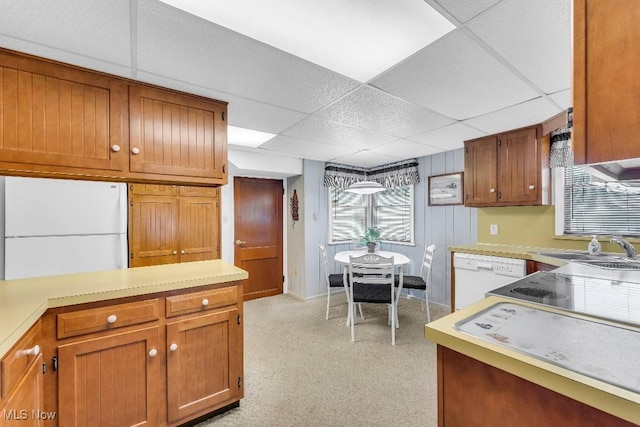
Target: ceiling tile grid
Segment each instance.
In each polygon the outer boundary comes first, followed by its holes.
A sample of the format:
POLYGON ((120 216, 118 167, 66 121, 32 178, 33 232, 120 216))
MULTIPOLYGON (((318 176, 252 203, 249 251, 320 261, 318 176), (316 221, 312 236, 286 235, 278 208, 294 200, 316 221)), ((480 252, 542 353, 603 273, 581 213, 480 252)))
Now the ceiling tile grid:
POLYGON ((419 143, 427 145, 431 147, 436 147, 441 151, 445 151, 457 149, 463 147, 463 142, 466 140, 477 138, 487 135, 487 133, 471 127, 464 123, 454 123, 454 124, 446 126, 411 137, 410 140, 419 143))

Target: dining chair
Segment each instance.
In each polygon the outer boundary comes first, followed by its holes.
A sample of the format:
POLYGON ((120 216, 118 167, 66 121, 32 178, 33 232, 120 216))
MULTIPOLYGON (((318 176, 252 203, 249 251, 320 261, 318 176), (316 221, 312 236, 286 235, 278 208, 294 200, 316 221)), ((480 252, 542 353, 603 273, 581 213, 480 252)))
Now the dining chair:
MULTIPOLYGON (((430 323, 429 298, 429 294, 431 286, 432 268, 433 261, 435 254, 435 245, 431 244, 426 246, 421 262, 420 272, 418 276, 408 275, 403 275, 403 289, 414 289, 423 290, 425 294, 424 303, 427 313, 427 323, 430 323)), ((398 286, 398 278, 396 276, 396 286, 398 286)))
MULTIPOLYGON (((337 273, 329 273, 326 249, 324 245, 320 244, 319 243, 319 247, 323 265, 324 270, 325 282, 327 292, 327 296, 326 319, 329 320, 330 299, 332 291, 330 290, 333 288, 343 288, 348 296, 348 289, 344 283, 344 275, 337 273)), ((360 312, 361 317, 364 318, 361 305, 359 303, 358 307, 360 312)), ((348 315, 347 320, 347 324, 349 324, 349 320, 350 314, 348 315)), ((349 307, 349 312, 350 313, 352 307, 349 307)))
MULTIPOLYGON (((389 310, 388 317, 388 322, 391 326, 392 333, 392 345, 395 345, 396 315, 396 300, 397 296, 395 286, 395 269, 393 257, 387 258, 374 253, 368 253, 361 256, 350 256, 348 267, 348 278, 351 285, 348 289, 348 296, 352 307, 358 303, 367 303, 386 304, 389 310)), ((350 317, 351 335, 351 340, 355 341, 354 323, 355 324, 354 316, 350 317)))

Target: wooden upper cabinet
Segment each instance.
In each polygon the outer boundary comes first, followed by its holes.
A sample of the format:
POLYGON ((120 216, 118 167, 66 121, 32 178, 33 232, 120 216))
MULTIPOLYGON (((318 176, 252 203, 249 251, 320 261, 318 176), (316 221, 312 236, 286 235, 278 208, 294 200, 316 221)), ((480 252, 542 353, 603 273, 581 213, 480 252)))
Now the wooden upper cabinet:
POLYGON ((636 0, 617 0, 613 8, 610 0, 573 0, 574 25, 573 68, 573 106, 574 122, 572 137, 576 164, 594 163, 640 157, 640 80, 637 72, 640 55, 640 3, 636 0))
POLYGON ((198 97, 150 87, 131 85, 129 89, 130 165, 131 172, 172 176, 179 180, 179 176, 198 177, 202 182, 221 183, 226 175, 226 104, 198 97))
POLYGON ((121 80, 67 66, 0 51, 0 167, 13 169, 75 174, 88 170, 90 174, 110 174, 124 170, 126 152, 122 121, 123 84, 121 80))
POLYGON ((464 175, 465 204, 471 206, 479 204, 494 203, 497 201, 497 152, 496 148, 497 140, 496 136, 487 137, 465 142, 464 175))
POLYGON ((177 197, 165 196, 142 195, 130 197, 129 237, 130 255, 129 266, 134 267, 165 264, 179 262, 180 257, 178 253, 179 246, 178 233, 179 203, 177 197))
POLYGON ((465 141, 465 172, 464 177, 465 205, 474 207, 499 206, 543 205, 549 203, 549 137, 540 138, 541 127, 537 125, 469 141, 465 141))
POLYGON ((199 197, 180 197, 179 203, 180 207, 179 218, 180 224, 179 228, 180 250, 180 262, 193 261, 197 261, 220 258, 220 246, 219 201, 213 198, 199 197))

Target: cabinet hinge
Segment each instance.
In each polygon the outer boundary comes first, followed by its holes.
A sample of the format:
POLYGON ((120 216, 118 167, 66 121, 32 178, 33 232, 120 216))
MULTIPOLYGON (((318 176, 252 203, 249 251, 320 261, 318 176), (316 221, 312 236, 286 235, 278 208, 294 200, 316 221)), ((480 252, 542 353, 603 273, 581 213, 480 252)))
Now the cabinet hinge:
POLYGON ((47 367, 46 363, 42 363, 42 374, 45 374, 46 372, 46 365, 47 367))
POLYGON ((501 141, 499 138, 498 143, 499 148, 501 145, 501 141))
POLYGON ((58 361, 57 356, 53 356, 52 359, 52 369, 53 371, 57 371, 58 369, 58 361))
POLYGON ((241 317, 238 313, 237 318, 237 324, 240 325, 241 323, 241 317))
POLYGON ((499 191, 497 195, 498 200, 502 199, 501 198, 501 192, 499 191))
POLYGON ((238 381, 237 382, 238 388, 240 388, 242 384, 242 380, 241 377, 238 377, 238 381))
POLYGON ((134 259, 134 253, 130 253, 130 259, 134 259))
POLYGON ((130 201, 129 203, 132 208, 133 206, 133 201, 130 201))
POLYGON ((222 112, 221 118, 222 116, 222 121, 225 121, 225 112, 222 112))
POLYGON ((222 167, 222 172, 225 173, 226 173, 226 164, 223 164, 222 167))

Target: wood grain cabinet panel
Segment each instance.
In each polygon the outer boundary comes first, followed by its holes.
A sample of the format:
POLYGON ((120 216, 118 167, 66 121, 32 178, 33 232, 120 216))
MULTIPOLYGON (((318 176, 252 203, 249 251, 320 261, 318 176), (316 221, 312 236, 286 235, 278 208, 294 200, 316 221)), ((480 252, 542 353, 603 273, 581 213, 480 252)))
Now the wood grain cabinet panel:
POLYGON ((574 124, 572 135, 576 164, 594 163, 640 157, 640 81, 637 70, 640 53, 640 25, 640 2, 633 0, 617 0, 614 8, 609 0, 573 0, 574 31, 573 44, 573 94, 574 124))
POLYGON ((241 327, 237 309, 233 308, 200 317, 195 317, 167 324, 167 374, 168 418, 170 423, 217 408, 238 400, 242 397, 242 362, 241 327))
MULTIPOLYGON (((219 188, 181 186, 174 196, 153 195, 153 186, 147 185, 143 188, 138 184, 131 184, 129 190, 130 212, 129 220, 130 266, 144 266, 180 262, 196 261, 220 258, 220 215, 219 188), (198 196, 185 196, 181 194, 193 194, 198 196)), ((162 194, 159 190, 157 194, 162 194)))
POLYGON ((225 118, 226 110, 225 104, 212 101, 197 97, 149 87, 129 85, 129 112, 131 153, 130 160, 130 171, 136 172, 166 175, 194 177, 209 179, 211 183, 220 182, 226 175, 226 126, 225 118))
POLYGON ((72 174, 86 173, 93 175, 120 173, 124 170, 126 151, 122 122, 123 84, 120 80, 74 68, 0 51, 0 136, 0 167, 72 174))
POLYGON ((545 205, 549 203, 550 182, 549 159, 549 137, 540 137, 541 127, 537 125, 486 137, 465 141, 465 170, 464 179, 465 205, 472 207, 545 205))
POLYGON ((57 417, 57 413, 51 413, 43 411, 44 394, 42 368, 43 357, 40 353, 32 362, 27 370, 21 378, 14 391, 10 394, 5 402, 4 406, 0 408, 0 427, 41 427, 48 425, 48 421, 57 417))
POLYGON ((66 344, 58 347, 59 366, 58 377, 58 406, 60 426, 158 426, 160 397, 159 392, 160 377, 159 326, 66 344))
POLYGON ((25 374, 42 350, 42 342, 40 322, 37 322, 15 345, 0 362, 1 386, 1 392, 0 396, 5 399, 25 374))

